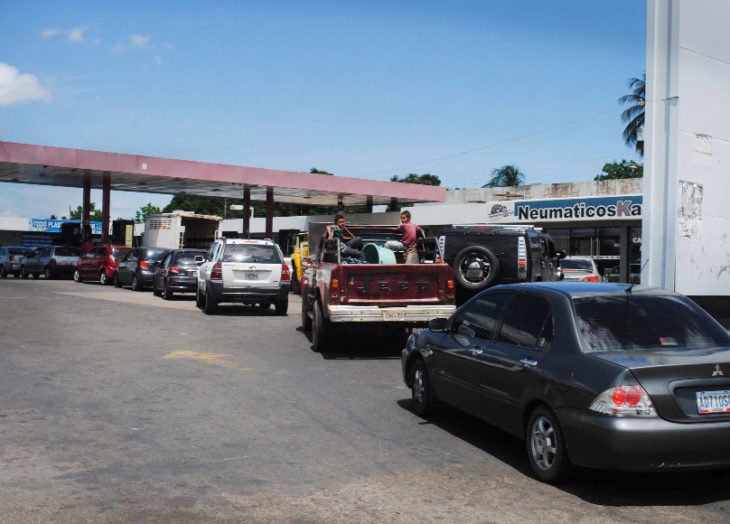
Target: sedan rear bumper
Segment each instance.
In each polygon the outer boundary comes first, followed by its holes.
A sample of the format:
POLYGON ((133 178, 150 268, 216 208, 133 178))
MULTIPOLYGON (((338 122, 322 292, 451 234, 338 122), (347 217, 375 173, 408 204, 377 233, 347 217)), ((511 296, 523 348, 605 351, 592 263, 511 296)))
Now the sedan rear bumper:
POLYGON ((676 423, 659 418, 619 418, 589 414, 570 409, 557 410, 571 461, 577 465, 600 469, 627 471, 647 471, 730 467, 730 422, 676 423))

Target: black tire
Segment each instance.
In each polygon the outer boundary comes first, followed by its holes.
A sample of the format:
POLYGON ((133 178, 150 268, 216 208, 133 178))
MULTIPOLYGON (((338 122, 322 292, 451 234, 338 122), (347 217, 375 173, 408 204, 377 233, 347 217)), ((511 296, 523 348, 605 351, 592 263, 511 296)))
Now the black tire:
POLYGON ((114 279, 114 287, 116 288, 120 288, 122 287, 122 283, 120 278, 119 273, 117 273, 115 278, 114 279))
POLYGON ((196 287, 196 307, 201 308, 202 308, 203 304, 203 298, 201 293, 199 287, 196 287))
POLYGON ((21 277, 24 279, 28 279, 30 275, 26 269, 25 266, 21 266, 21 277))
POLYGON ((293 273, 291 281, 291 289, 294 294, 296 294, 300 295, 301 293, 301 284, 299 278, 298 278, 295 270, 293 270, 293 273))
POLYGON ((163 299, 166 300, 171 300, 173 296, 173 292, 169 289, 168 283, 164 283, 162 294, 163 299))
POLYGON ((312 329, 312 320, 309 315, 308 303, 306 295, 302 295, 301 318, 301 327, 303 332, 306 333, 310 332, 312 329))
POLYGON ((4 278, 3 279, 7 278, 8 272, 4 265, 5 264, 0 264, 0 278, 4 278))
POLYGON ((574 468, 569 458, 562 433, 556 417, 550 410, 543 406, 539 406, 530 415, 526 429, 526 447, 529 464, 534 474, 539 480, 549 483, 556 483, 566 480, 572 473, 574 468))
POLYGON ((276 314, 277 315, 281 316, 285 316, 287 314, 288 308, 288 299, 282 299, 284 300, 279 300, 274 303, 276 314))
POLYGON ((137 292, 141 290, 141 286, 138 279, 137 275, 133 275, 132 277, 131 286, 131 290, 137 292))
POLYGON ((203 310, 206 314, 211 315, 217 313, 218 309, 218 303, 211 293, 207 290, 203 298, 203 310))
POLYGON ((35 279, 39 279, 40 278, 40 274, 41 273, 36 272, 32 273, 33 278, 35 279))
POLYGON ((83 282, 83 278, 82 278, 78 269, 77 268, 74 272, 73 276, 73 280, 78 283, 79 283, 83 282))
POLYGON ((16 278, 16 279, 21 277, 21 272, 19 271, 15 271, 17 272, 13 272, 14 278, 16 278))
POLYGON ((315 351, 322 352, 327 351, 330 347, 331 329, 331 325, 328 319, 324 318, 322 307, 319 301, 316 299, 313 305, 312 334, 312 344, 315 351))
POLYGON ((498 257, 487 247, 477 245, 473 245, 465 248, 457 254, 454 260, 454 267, 456 278, 460 285, 466 289, 475 291, 484 289, 491 285, 498 279, 501 267, 498 257))
POLYGON ((50 268, 51 267, 45 267, 44 270, 44 276, 46 280, 49 280, 53 278, 54 277, 53 273, 50 268))
POLYGON ((99 281, 101 285, 106 286, 112 284, 113 280, 109 277, 107 276, 105 271, 103 269, 100 273, 99 277, 99 281))
POLYGON ((411 378, 412 408, 414 412, 420 416, 425 417, 429 415, 433 412, 432 401, 432 395, 430 385, 430 381, 426 367, 424 362, 421 358, 417 358, 413 364, 411 370, 411 378))
POLYGON ((158 289, 154 283, 153 282, 152 292, 154 296, 160 297, 162 294, 162 292, 158 289))

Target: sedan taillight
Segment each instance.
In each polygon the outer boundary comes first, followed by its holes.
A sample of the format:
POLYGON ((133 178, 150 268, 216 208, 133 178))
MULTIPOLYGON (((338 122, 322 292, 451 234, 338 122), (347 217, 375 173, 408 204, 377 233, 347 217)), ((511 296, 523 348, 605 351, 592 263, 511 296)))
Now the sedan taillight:
POLYGON ((290 270, 287 264, 282 264, 281 273, 281 281, 283 282, 287 282, 291 281, 291 275, 290 270))
POLYGON ((594 275, 589 275, 582 278, 582 281, 589 282, 599 282, 599 280, 598 276, 594 275))
POLYGON ((210 278, 212 280, 222 280, 222 266, 220 262, 217 262, 212 268, 210 278))
POLYGON ((646 391, 639 385, 624 385, 610 388, 601 393, 592 403, 589 410, 605 415, 616 416, 645 417, 656 417, 657 415, 650 397, 646 391))
POLYGON ((139 262, 139 267, 144 270, 148 270, 149 268, 149 262, 144 260, 139 262))
POLYGON ((178 266, 169 266, 168 270, 168 274, 180 274, 180 270, 178 266))

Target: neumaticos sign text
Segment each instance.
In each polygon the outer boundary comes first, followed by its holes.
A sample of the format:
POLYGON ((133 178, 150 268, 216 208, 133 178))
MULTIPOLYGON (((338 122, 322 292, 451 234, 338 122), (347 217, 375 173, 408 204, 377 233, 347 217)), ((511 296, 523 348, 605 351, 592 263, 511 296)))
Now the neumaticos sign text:
POLYGON ((556 200, 515 202, 515 214, 518 220, 533 221, 568 220, 624 219, 641 218, 643 200, 642 195, 630 196, 556 200))

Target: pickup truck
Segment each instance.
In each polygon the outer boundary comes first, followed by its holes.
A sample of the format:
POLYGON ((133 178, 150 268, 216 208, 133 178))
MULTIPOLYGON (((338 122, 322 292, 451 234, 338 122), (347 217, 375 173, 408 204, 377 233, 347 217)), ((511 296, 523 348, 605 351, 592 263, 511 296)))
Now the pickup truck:
POLYGON ((455 279, 453 270, 443 262, 435 238, 421 239, 419 246, 420 264, 405 264, 405 248, 401 242, 402 235, 396 231, 396 226, 366 226, 348 225, 348 229, 363 240, 363 253, 367 261, 342 258, 338 239, 327 240, 322 233, 325 227, 321 224, 318 233, 314 233, 315 224, 310 224, 310 247, 314 247, 311 239, 319 238, 318 248, 310 251, 310 256, 303 259, 303 274, 301 279, 302 311, 301 322, 303 331, 310 334, 315 351, 325 351, 332 348, 336 341, 343 341, 342 333, 355 334, 360 330, 369 336, 390 334, 426 325, 433 318, 450 316, 455 310, 455 279))

